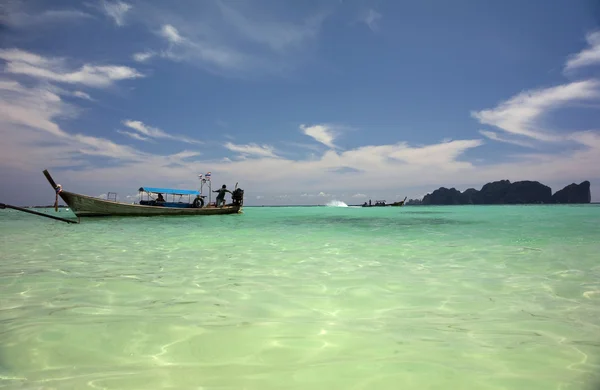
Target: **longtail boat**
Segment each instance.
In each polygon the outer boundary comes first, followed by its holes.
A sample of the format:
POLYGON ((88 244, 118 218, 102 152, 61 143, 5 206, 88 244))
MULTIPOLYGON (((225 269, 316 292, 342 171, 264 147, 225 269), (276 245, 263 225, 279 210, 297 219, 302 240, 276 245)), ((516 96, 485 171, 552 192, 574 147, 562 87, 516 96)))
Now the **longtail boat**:
POLYGON ((399 207, 404 206, 404 205, 407 198, 406 196, 403 201, 399 201, 389 204, 387 204, 385 200, 376 200, 374 204, 372 204, 370 200, 361 205, 363 207, 399 207))
POLYGON ((139 188, 140 193, 148 196, 147 200, 140 199, 139 203, 127 203, 119 202, 115 199, 103 199, 64 190, 61 185, 56 183, 47 170, 42 171, 46 178, 55 191, 56 195, 55 209, 58 205, 58 196, 68 205, 78 218, 83 217, 130 216, 185 216, 218 215, 241 213, 243 204, 244 192, 241 188, 235 188, 231 195, 232 203, 218 206, 212 204, 204 205, 204 197, 201 191, 150 187, 143 187, 139 188), (165 201, 161 194, 171 195, 171 202, 165 201), (149 199, 152 194, 159 195, 158 199, 149 199), (188 202, 183 202, 182 197, 188 195, 188 202), (195 199, 190 202, 192 195, 195 199))
POLYGON ((407 198, 406 196, 403 201, 393 202, 395 203, 390 204, 390 206, 395 207, 399 207, 404 206, 405 202, 407 198))

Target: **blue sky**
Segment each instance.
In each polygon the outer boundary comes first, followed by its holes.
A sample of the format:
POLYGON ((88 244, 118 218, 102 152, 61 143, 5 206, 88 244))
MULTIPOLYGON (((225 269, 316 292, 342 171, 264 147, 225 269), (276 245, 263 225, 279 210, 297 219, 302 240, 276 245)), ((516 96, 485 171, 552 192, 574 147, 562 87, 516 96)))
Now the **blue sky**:
POLYGON ((541 181, 555 191, 572 182, 592 181, 592 200, 600 201, 600 6, 593 0, 480 2, 328 0, 300 1, 267 0, 213 1, 8 1, 2 20, 0 95, 0 180, 7 184, 1 201, 20 204, 51 203, 54 195, 40 172, 47 167, 65 189, 96 196, 111 191, 130 201, 140 186, 198 188, 197 174, 211 171, 216 185, 239 183, 246 191, 248 204, 323 204, 335 199, 358 204, 368 199, 418 198, 442 185, 462 190, 499 179, 541 181))

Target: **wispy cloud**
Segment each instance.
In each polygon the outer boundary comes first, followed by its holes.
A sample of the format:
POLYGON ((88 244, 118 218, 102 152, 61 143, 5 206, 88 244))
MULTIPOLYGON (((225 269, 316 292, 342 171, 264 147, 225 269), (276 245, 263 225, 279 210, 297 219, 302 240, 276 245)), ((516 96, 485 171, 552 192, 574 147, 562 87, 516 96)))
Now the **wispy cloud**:
POLYGON ((552 110, 567 106, 578 101, 594 99, 600 97, 600 82, 596 80, 585 80, 548 88, 527 91, 520 93, 492 109, 473 112, 470 114, 482 124, 494 126, 510 134, 527 137, 537 141, 552 142, 564 141, 564 137, 544 130, 540 122, 543 117, 552 110))
MULTIPOLYGON (((74 117, 78 111, 70 104, 66 102, 50 88, 42 86, 27 86, 15 81, 0 80, 0 127, 3 141, 0 147, 0 166, 27 172, 33 171, 38 172, 41 166, 67 169, 75 166, 77 173, 97 169, 91 162, 100 158, 114 163, 102 166, 119 167, 121 170, 124 166, 139 167, 148 164, 155 169, 162 169, 161 174, 165 175, 169 169, 164 167, 176 165, 183 166, 189 165, 188 159, 199 156, 199 152, 185 151, 169 155, 160 155, 149 153, 103 138, 80 133, 71 133, 62 128, 57 122, 57 118, 66 119, 74 117)), ((102 179, 102 173, 95 178, 102 179)), ((86 180, 83 176, 82 183, 86 180)))
POLYGON ((471 165, 470 163, 460 161, 457 159, 468 150, 482 146, 484 141, 477 139, 471 140, 454 140, 426 146, 412 147, 404 143, 396 144, 389 153, 387 157, 405 162, 412 165, 419 166, 436 166, 441 165, 447 162, 451 162, 459 167, 464 164, 471 165))
POLYGON ((237 145, 229 142, 224 145, 224 147, 233 152, 239 153, 244 156, 248 156, 274 158, 278 158, 273 147, 266 145, 260 145, 253 143, 246 145, 237 145))
POLYGON ((149 51, 144 52, 134 53, 132 56, 133 59, 138 62, 145 62, 147 61, 156 55, 156 53, 149 51))
POLYGON ((40 83, 44 88, 50 92, 54 93, 61 96, 75 97, 81 99, 91 101, 97 101, 87 93, 80 90, 72 90, 65 88, 59 87, 51 83, 42 80, 40 83))
POLYGON ((283 141, 282 144, 296 148, 307 149, 315 152, 319 152, 323 150, 323 146, 318 144, 302 143, 295 142, 283 141))
MULTIPOLYGON (((256 19, 252 20, 247 17, 241 12, 230 6, 226 5, 222 2, 217 2, 222 14, 225 23, 237 30, 243 39, 267 46, 272 49, 277 51, 284 50, 291 46, 296 47, 305 43, 306 40, 315 38, 318 34, 322 23, 327 14, 323 13, 317 13, 298 23, 275 21, 259 14, 255 14, 256 19)), ((247 9, 247 14, 251 13, 251 9, 247 9)))
POLYGON ((479 133, 492 140, 505 143, 513 144, 519 146, 531 148, 534 148, 535 146, 533 143, 521 140, 505 138, 500 136, 496 132, 484 130, 480 130, 479 133))
POLYGON ((173 44, 179 44, 184 43, 184 39, 179 33, 177 29, 173 26, 169 24, 165 24, 167 25, 163 25, 160 31, 160 35, 164 38, 169 42, 173 44))
POLYGON ((145 11, 149 29, 164 41, 163 46, 149 47, 140 53, 154 53, 153 57, 194 64, 214 73, 223 75, 244 77, 250 74, 266 73, 277 74, 288 71, 307 59, 307 55, 319 34, 323 23, 329 13, 320 8, 314 8, 306 15, 290 14, 285 17, 286 13, 274 15, 270 14, 272 7, 266 7, 254 4, 215 2, 187 2, 189 12, 185 14, 175 14, 166 7, 148 7, 145 11))
POLYGON ((165 24, 158 29, 157 34, 169 45, 161 50, 151 50, 151 49, 133 54, 132 57, 136 62, 146 62, 153 58, 161 58, 179 62, 188 62, 202 64, 206 65, 208 70, 227 70, 241 69, 246 65, 250 66, 253 61, 239 52, 231 50, 224 46, 216 45, 201 39, 194 40, 182 35, 177 28, 170 24, 165 24))
POLYGON ((587 33, 586 40, 589 46, 589 47, 574 55, 570 57, 566 63, 565 68, 566 72, 574 70, 580 68, 593 65, 600 64, 600 31, 587 33))
POLYGON ((88 94, 84 92, 80 91, 75 91, 74 93, 73 91, 73 96, 83 99, 93 101, 94 99, 88 94))
POLYGON ((382 15, 376 11, 372 9, 369 9, 366 13, 364 20, 365 24, 373 31, 377 31, 379 29, 378 25, 378 21, 382 18, 382 15))
POLYGON ((91 155, 127 159, 139 159, 145 154, 125 146, 116 144, 111 141, 82 134, 71 134, 62 129, 56 122, 56 118, 72 117, 75 111, 70 105, 62 100, 59 95, 44 87, 28 87, 16 82, 5 82, 0 84, 0 120, 2 124, 4 136, 1 157, 2 163, 10 166, 16 163, 26 166, 32 165, 39 166, 51 161, 55 164, 71 165, 76 161, 86 155, 91 155), (24 160, 22 153, 27 150, 37 151, 24 160), (38 148, 38 145, 46 143, 44 148, 38 148))
POLYGON ((53 23, 63 23, 73 21, 80 21, 94 18, 91 14, 78 10, 71 9, 51 10, 40 12, 17 10, 10 8, 10 1, 6 7, 5 5, 4 15, 0 16, 0 21, 9 26, 16 28, 24 28, 42 24, 53 23))
POLYGON ((34 78, 57 82, 72 84, 80 84, 95 87, 106 87, 119 80, 139 78, 144 76, 136 70, 126 66, 85 64, 77 70, 70 70, 65 67, 65 59, 61 58, 51 58, 45 57, 32 53, 17 49, 0 49, 0 59, 7 61, 3 71, 7 73, 26 75, 34 78))
POLYGON ((300 125, 300 128, 304 134, 312 138, 326 146, 332 149, 336 149, 337 147, 333 142, 339 133, 335 130, 329 125, 316 125, 310 126, 304 125, 300 125))
POLYGON ((182 142, 193 144, 203 144, 203 142, 198 140, 192 139, 188 137, 184 136, 176 135, 172 135, 160 129, 155 127, 149 126, 140 121, 126 120, 122 122, 125 126, 136 131, 141 134, 151 138, 166 139, 170 139, 182 142))
POLYGON ((141 135, 138 133, 121 130, 117 130, 117 132, 124 135, 136 140, 147 142, 154 142, 153 140, 148 137, 145 137, 141 135))
POLYGON ((105 14, 112 19, 117 26, 123 26, 125 23, 125 17, 128 12, 132 9, 132 5, 121 1, 114 1, 102 0, 102 9, 105 14))

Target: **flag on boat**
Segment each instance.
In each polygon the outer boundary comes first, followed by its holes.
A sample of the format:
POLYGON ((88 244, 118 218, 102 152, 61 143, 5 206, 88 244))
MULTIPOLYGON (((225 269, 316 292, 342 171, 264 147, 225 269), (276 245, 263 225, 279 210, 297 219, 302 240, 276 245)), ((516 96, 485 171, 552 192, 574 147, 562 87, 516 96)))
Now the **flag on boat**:
POLYGON ((205 175, 206 179, 209 180, 210 180, 211 176, 211 172, 207 172, 205 175))

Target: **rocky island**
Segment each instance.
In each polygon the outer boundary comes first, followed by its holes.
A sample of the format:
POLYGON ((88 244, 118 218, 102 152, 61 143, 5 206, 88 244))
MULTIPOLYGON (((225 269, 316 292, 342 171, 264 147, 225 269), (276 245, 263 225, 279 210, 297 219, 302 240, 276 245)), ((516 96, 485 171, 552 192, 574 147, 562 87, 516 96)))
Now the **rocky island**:
POLYGON ((425 196, 421 201, 411 199, 405 204, 410 205, 418 204, 427 205, 460 205, 479 204, 483 205, 504 204, 578 204, 591 202, 590 181, 584 181, 579 184, 571 184, 553 194, 551 188, 537 181, 518 181, 512 183, 508 180, 501 180, 485 184, 480 190, 470 188, 462 192, 455 189, 442 187, 425 196))

